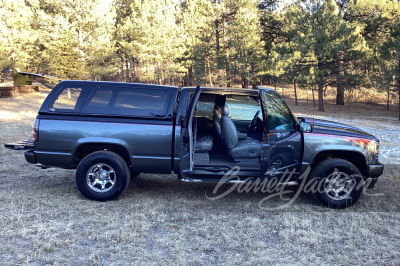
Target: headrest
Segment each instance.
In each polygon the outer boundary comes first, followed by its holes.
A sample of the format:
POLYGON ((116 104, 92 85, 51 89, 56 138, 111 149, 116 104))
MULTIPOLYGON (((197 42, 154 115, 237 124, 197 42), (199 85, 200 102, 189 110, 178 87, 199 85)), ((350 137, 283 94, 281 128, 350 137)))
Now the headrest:
POLYGON ((229 109, 227 105, 225 104, 223 108, 223 116, 228 116, 229 114, 229 109))

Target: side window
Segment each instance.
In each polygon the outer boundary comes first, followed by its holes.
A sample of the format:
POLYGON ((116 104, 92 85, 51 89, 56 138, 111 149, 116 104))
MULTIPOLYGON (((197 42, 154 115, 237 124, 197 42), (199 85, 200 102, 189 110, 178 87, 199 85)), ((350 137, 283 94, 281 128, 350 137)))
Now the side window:
POLYGON ((137 110, 145 110, 162 111, 166 108, 166 104, 168 104, 169 97, 169 93, 165 91, 155 90, 147 90, 149 91, 141 90, 121 90, 118 95, 114 104, 114 108, 130 109, 137 110))
POLYGON ((197 103, 195 116, 198 117, 204 117, 212 119, 213 118, 215 101, 215 95, 207 94, 201 94, 197 103))
POLYGON ((245 96, 241 95, 231 95, 226 97, 226 104, 228 105, 229 109, 229 116, 234 120, 246 120, 251 121, 256 113, 260 110, 258 117, 262 120, 261 106, 260 106, 258 97, 245 96))
POLYGON ((93 114, 116 115, 141 116, 144 117, 161 117, 166 115, 167 109, 170 99, 170 92, 166 90, 155 89, 127 88, 100 87, 95 90, 89 101, 82 111, 84 113, 93 114))
POLYGON ((107 107, 111 98, 112 94, 112 92, 111 90, 101 89, 96 90, 96 91, 88 104, 89 107, 107 107))
POLYGON ((295 121, 294 117, 286 104, 282 98, 276 93, 263 91, 262 94, 264 107, 267 113, 268 119, 268 126, 269 130, 290 130, 294 129, 295 121))
POLYGON ((56 99, 52 105, 49 109, 51 111, 75 111, 75 109, 78 99, 81 94, 82 90, 82 88, 73 88, 67 87, 63 89, 63 90, 56 99))

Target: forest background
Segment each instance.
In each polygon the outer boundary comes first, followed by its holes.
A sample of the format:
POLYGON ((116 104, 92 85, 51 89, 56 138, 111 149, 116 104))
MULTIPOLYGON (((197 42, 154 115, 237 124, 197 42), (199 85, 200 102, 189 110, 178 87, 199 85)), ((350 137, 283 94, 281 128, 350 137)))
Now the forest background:
POLYGON ((250 0, 80 0, 0 0, 0 71, 2 80, 7 74, 18 70, 55 76, 64 79, 81 79, 135 82, 187 86, 198 84, 210 86, 254 88, 259 85, 288 86, 293 90, 296 103, 298 91, 315 92, 319 110, 323 111, 327 88, 334 88, 336 105, 345 105, 347 95, 377 94, 384 97, 387 108, 394 104, 399 105, 400 83, 400 2, 395 0, 299 0, 295 1, 273 0, 260 1, 250 0))

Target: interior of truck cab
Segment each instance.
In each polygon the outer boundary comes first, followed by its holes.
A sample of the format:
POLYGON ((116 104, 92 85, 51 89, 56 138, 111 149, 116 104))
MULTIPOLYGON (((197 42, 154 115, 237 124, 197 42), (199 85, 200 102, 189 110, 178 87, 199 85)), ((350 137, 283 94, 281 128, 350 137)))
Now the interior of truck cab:
POLYGON ((263 120, 261 105, 258 95, 235 95, 229 94, 225 95, 206 93, 203 92, 200 96, 196 106, 192 123, 194 147, 194 172, 199 171, 213 171, 216 173, 229 169, 236 165, 240 166, 242 170, 259 171, 260 167, 260 157, 262 152, 263 120))
POLYGON ((285 171, 299 169, 302 155, 302 135, 298 128, 298 122, 282 98, 273 90, 261 87, 257 90, 237 90, 206 88, 202 89, 198 86, 191 94, 185 115, 180 118, 181 128, 180 163, 182 180, 191 181, 217 180, 228 173, 230 178, 233 174, 228 172, 235 168, 239 170, 233 175, 239 177, 241 181, 250 176, 273 176, 285 171))

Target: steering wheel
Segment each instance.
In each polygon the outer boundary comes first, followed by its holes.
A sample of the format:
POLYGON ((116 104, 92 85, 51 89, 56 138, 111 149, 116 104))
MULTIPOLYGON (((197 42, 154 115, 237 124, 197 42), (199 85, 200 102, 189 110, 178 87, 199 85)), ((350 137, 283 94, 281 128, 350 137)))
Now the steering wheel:
POLYGON ((256 123, 258 120, 259 119, 258 116, 260 112, 260 110, 258 110, 254 116, 249 126, 249 128, 252 128, 256 126, 256 123))

